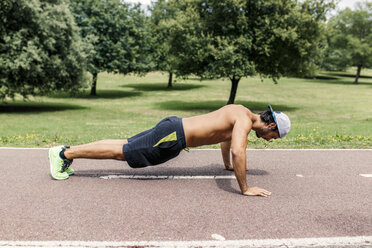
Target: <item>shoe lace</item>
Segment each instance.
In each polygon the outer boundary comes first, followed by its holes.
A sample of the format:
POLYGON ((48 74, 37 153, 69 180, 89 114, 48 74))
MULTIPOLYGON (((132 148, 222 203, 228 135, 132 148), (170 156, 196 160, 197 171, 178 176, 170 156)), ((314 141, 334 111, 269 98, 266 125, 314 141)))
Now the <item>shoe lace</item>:
MULTIPOLYGON (((60 161, 64 164, 62 164, 61 172, 65 172, 68 167, 72 164, 73 160, 74 159, 68 160, 70 159, 63 159, 60 161)), ((71 147, 69 146, 65 146, 62 148, 62 152, 63 152, 67 149, 71 147)))
POLYGON ((61 170, 61 172, 63 172, 68 168, 70 168, 68 167, 72 164, 73 160, 70 160, 66 159, 61 161, 63 164, 61 170))

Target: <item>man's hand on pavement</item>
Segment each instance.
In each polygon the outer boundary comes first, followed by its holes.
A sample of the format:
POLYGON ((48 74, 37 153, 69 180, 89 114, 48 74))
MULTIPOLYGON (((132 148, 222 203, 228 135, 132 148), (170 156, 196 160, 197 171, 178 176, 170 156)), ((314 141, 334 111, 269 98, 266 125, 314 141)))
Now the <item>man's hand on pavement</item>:
POLYGON ((257 187, 248 187, 248 188, 243 194, 247 196, 261 196, 266 197, 271 195, 271 192, 268 191, 264 189, 257 187))

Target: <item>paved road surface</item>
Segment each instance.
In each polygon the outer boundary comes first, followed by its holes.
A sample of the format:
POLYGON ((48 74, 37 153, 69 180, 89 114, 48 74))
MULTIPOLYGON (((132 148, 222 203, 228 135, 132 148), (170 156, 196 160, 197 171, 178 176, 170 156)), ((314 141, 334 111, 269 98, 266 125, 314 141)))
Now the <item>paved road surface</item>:
MULTIPOLYGON (((261 187, 273 192, 272 196, 267 198, 241 196, 236 180, 229 178, 233 173, 223 169, 222 159, 218 150, 192 150, 163 165, 141 169, 132 169, 124 162, 105 160, 75 160, 72 167, 78 172, 65 181, 53 181, 49 174, 49 164, 46 149, 0 149, 0 241, 156 241, 235 240, 296 239, 326 237, 354 237, 365 236, 370 239, 372 235, 372 163, 372 150, 247 150, 248 168, 247 175, 248 185, 261 187), (197 179, 182 179, 186 176, 209 176, 197 179), (119 178, 136 175, 138 179, 119 178), (115 179, 104 179, 114 176, 119 177, 115 179), (150 176, 156 179, 143 180, 150 176), (210 176, 228 176, 214 178, 210 176)), ((366 246, 371 245, 370 241, 364 241, 366 246)))

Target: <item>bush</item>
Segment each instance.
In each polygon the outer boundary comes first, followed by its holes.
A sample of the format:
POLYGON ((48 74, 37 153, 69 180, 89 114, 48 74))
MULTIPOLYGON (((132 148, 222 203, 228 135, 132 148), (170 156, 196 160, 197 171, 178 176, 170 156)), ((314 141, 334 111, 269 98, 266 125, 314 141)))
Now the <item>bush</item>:
POLYGON ((66 2, 62 0, 47 1, 45 0, 1 0, 0 5, 0 98, 4 100, 7 97, 14 98, 17 93, 23 96, 45 94, 55 90, 74 91, 81 87, 84 77, 84 70, 85 56, 79 32, 66 2))

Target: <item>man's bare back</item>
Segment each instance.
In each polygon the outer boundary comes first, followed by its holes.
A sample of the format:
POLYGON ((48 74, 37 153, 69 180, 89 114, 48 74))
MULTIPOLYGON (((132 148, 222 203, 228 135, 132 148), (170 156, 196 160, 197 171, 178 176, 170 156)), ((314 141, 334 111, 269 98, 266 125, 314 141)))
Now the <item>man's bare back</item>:
MULTIPOLYGON (((251 120, 252 116, 252 112, 248 109, 241 105, 227 105, 215 111, 202 115, 187 118, 183 118, 183 126, 186 138, 186 147, 195 147, 205 145, 216 144, 227 141, 231 140, 232 132, 234 125, 238 119, 246 119, 247 121, 251 120)), ((249 126, 247 126, 248 132, 250 131, 249 126)))

